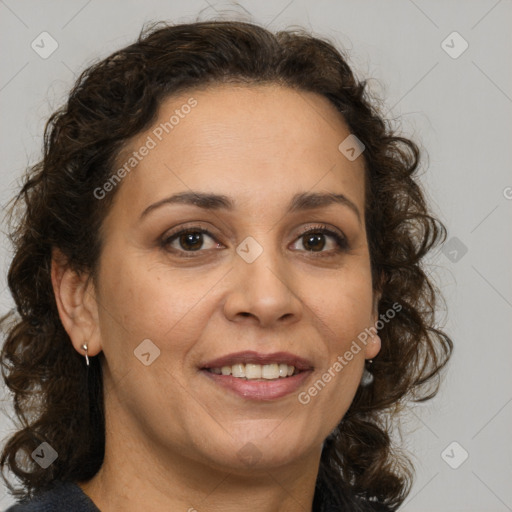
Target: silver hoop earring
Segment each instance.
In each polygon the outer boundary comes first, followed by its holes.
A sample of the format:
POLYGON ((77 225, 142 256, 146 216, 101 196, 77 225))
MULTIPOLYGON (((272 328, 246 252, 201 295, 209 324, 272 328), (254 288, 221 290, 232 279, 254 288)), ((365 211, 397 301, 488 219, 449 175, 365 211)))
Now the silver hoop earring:
POLYGON ((88 346, 87 344, 83 344, 81 347, 85 352, 85 357, 87 366, 89 366, 89 360, 87 350, 88 352, 88 346))
MULTIPOLYGON (((365 366, 363 374, 361 380, 361 386, 368 386, 373 383, 374 380, 374 376, 365 366)), ((370 366, 373 362, 374 361, 370 359, 369 361, 368 359, 368 366, 370 366)))

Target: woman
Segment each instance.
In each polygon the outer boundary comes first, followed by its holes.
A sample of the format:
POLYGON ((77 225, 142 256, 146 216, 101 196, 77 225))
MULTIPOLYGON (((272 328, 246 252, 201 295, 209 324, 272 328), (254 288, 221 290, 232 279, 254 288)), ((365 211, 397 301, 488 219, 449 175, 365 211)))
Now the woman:
POLYGON ((1 463, 22 481, 22 490, 10 490, 23 501, 9 510, 145 511, 168 510, 350 511, 397 510, 411 488, 412 466, 391 442, 391 423, 405 399, 426 400, 436 394, 440 372, 453 350, 450 338, 434 326, 436 292, 422 269, 422 259, 445 235, 444 227, 430 214, 416 176, 420 153, 414 142, 395 134, 378 113, 341 54, 330 44, 304 33, 286 31, 275 34, 253 24, 234 22, 206 22, 172 26, 158 24, 142 32, 139 40, 82 73, 65 106, 51 117, 46 130, 44 159, 29 171, 16 203, 24 207, 12 230, 15 254, 8 274, 18 316, 4 323, 7 336, 1 357, 5 381, 12 392, 20 427, 4 446, 1 463))

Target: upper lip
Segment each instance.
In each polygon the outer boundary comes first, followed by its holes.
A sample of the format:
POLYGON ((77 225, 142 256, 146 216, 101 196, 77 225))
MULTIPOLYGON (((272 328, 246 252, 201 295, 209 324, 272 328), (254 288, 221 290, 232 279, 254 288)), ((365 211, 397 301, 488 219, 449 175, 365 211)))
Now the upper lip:
POLYGON ((235 364, 258 364, 262 365, 276 363, 286 364, 294 367, 299 370, 309 370, 313 368, 312 364, 309 360, 287 352, 277 352, 265 354, 254 351, 244 351, 226 355, 207 362, 201 365, 201 369, 219 368, 226 366, 231 366, 235 364))

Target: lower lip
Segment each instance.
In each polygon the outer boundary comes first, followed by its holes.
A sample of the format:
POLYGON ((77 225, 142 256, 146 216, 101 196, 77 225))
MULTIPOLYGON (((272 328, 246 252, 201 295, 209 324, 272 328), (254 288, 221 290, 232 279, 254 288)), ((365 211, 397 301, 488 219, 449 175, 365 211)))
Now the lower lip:
POLYGON ((270 380, 248 380, 231 376, 215 374, 206 370, 202 370, 203 373, 217 384, 246 399, 264 401, 275 400, 286 396, 297 391, 302 384, 310 375, 312 371, 302 371, 294 376, 270 380))

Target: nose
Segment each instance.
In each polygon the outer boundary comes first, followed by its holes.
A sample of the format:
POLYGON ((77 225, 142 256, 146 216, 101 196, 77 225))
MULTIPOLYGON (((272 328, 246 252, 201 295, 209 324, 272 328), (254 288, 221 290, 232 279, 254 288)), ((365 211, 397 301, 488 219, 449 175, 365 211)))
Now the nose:
MULTIPOLYGON (((287 325, 297 322, 301 319, 303 312, 303 304, 293 285, 293 270, 284 258, 267 247, 255 261, 249 263, 237 255, 235 258, 234 267, 229 276, 229 291, 224 306, 225 317, 234 322, 244 322, 264 327, 287 325)), ((297 281, 295 275, 295 286, 297 281)))

